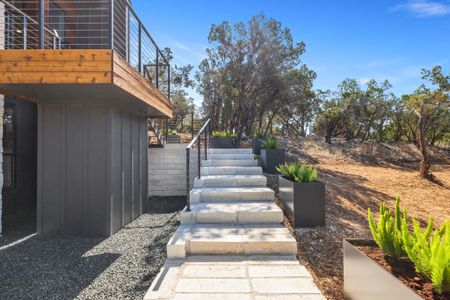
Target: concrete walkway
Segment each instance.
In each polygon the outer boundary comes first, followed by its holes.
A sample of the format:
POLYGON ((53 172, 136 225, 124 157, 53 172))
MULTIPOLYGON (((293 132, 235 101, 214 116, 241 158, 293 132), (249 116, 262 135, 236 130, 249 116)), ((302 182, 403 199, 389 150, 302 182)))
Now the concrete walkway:
POLYGON ((266 187, 267 181, 251 152, 251 149, 209 149, 208 160, 202 162, 201 179, 196 181, 190 195, 191 199, 191 211, 184 210, 180 215, 181 225, 173 235, 167 246, 168 260, 152 284, 144 299, 288 299, 324 299, 308 272, 296 259, 297 247, 296 241, 282 224, 283 214, 281 210, 274 202, 274 192, 266 187))

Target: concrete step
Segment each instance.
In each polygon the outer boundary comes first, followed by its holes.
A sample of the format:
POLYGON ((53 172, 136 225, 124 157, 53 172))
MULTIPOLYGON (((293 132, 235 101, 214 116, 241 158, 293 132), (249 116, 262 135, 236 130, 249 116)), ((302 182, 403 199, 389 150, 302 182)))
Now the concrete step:
POLYGON ((205 176, 202 176, 201 179, 195 179, 194 186, 195 188, 206 187, 233 187, 244 186, 251 187, 249 186, 261 187, 265 187, 267 183, 267 178, 262 175, 209 175, 205 176))
POLYGON ((225 149, 209 148, 208 150, 208 154, 252 154, 252 149, 250 148, 240 148, 236 149, 236 148, 225 149))
POLYGON ((247 254, 291 254, 295 255, 297 251, 297 245, 296 241, 287 230, 284 226, 277 224, 219 225, 221 224, 184 224, 179 227, 170 240, 167 246, 167 254, 170 259, 179 258, 184 258, 189 254, 247 254))
POLYGON ((205 167, 205 166, 201 168, 201 175, 203 176, 214 175, 261 175, 262 173, 262 169, 261 167, 253 166, 225 166, 205 167))
POLYGON ((196 202, 192 203, 190 212, 183 210, 180 215, 180 220, 182 224, 206 223, 213 224, 263 224, 280 224, 283 220, 283 211, 272 201, 266 201, 248 202, 250 201, 234 202, 196 202))
POLYGON ((259 163, 255 160, 246 160, 235 159, 229 160, 213 160, 207 159, 209 160, 203 160, 202 162, 202 166, 204 167, 223 166, 257 166, 258 164, 259 163))
POLYGON ((246 153, 242 154, 243 153, 232 153, 230 154, 209 154, 208 156, 208 160, 254 160, 254 155, 250 153, 251 154, 246 153))
POLYGON ((204 202, 209 201, 272 201, 274 198, 274 192, 272 189, 265 187, 218 187, 214 188, 195 188, 191 190, 190 194, 190 198, 191 202, 202 201, 204 202))

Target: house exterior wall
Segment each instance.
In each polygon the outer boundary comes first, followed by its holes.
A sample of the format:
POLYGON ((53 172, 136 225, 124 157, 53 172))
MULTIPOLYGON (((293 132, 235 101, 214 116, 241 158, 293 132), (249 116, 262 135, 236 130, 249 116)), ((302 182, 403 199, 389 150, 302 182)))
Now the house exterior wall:
POLYGON ((186 196, 186 148, 187 144, 167 144, 162 148, 149 148, 148 153, 149 168, 148 173, 149 174, 148 178, 149 196, 186 196))
POLYGON ((147 155, 147 137, 146 118, 106 103, 91 102, 61 103, 43 103, 38 105, 38 163, 37 232, 44 234, 71 234, 87 236, 109 236, 142 214, 142 204, 147 195, 147 155))
MULTIPOLYGON (((0 129, 0 166, 4 165, 3 164, 3 142, 2 144, 3 138, 3 125, 4 105, 4 96, 0 94, 0 120, 1 124, 0 129)), ((3 188, 3 169, 1 166, 0 171, 0 237, 2 234, 2 219, 3 213, 2 198, 2 194, 1 192, 3 188)))

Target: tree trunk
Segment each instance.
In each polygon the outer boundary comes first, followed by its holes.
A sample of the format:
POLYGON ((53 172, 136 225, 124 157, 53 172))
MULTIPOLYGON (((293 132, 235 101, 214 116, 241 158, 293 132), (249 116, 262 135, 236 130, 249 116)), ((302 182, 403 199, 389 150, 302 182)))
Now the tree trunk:
POLYGON ((421 177, 425 179, 432 180, 434 179, 434 176, 430 173, 429 168, 430 170, 430 165, 428 161, 427 149, 427 145, 425 139, 425 124, 426 118, 425 107, 425 103, 422 103, 420 107, 419 119, 419 123, 418 142, 418 147, 421 154, 421 159, 419 167, 419 173, 421 177))

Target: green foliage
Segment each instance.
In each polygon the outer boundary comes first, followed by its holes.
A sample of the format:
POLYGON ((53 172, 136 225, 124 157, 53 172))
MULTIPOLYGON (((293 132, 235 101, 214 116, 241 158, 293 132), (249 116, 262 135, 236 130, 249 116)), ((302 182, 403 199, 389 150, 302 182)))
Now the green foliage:
POLYGON ((256 129, 258 130, 254 131, 253 136, 255 138, 263 138, 265 137, 264 132, 260 129, 256 129))
POLYGON ((236 134, 229 131, 213 131, 212 134, 213 137, 234 137, 238 136, 236 134))
POLYGON ((401 228, 402 222, 407 222, 407 215, 405 210, 402 218, 401 215, 399 205, 400 201, 400 197, 397 196, 394 214, 394 219, 391 210, 388 209, 385 202, 380 204, 379 213, 379 221, 375 224, 370 207, 368 210, 368 222, 373 238, 382 251, 388 255, 397 258, 407 255, 403 249, 403 242, 401 228))
POLYGON ((433 222, 431 218, 425 230, 421 230, 419 223, 413 219, 413 233, 409 233, 407 221, 402 223, 402 235, 404 248, 409 258, 414 264, 416 271, 430 279, 435 290, 440 293, 450 291, 450 220, 446 220, 441 227, 437 229, 433 232, 433 222))
POLYGON ((280 165, 276 168, 279 173, 285 178, 295 182, 300 182, 307 183, 316 181, 317 177, 317 168, 310 166, 309 167, 298 163, 293 163, 286 165, 280 165))
POLYGON ((267 137, 261 144, 264 149, 271 149, 276 150, 280 148, 280 147, 279 143, 277 139, 273 137, 267 137))
POLYGON ((177 135, 177 131, 173 129, 169 129, 167 133, 169 135, 177 135))

